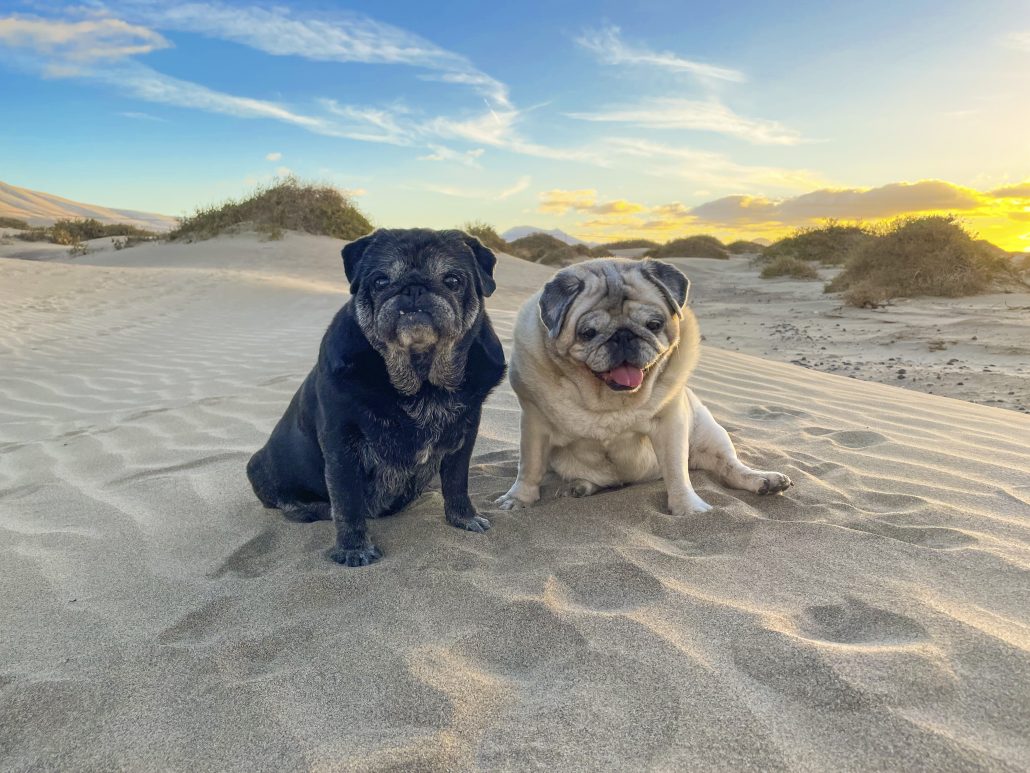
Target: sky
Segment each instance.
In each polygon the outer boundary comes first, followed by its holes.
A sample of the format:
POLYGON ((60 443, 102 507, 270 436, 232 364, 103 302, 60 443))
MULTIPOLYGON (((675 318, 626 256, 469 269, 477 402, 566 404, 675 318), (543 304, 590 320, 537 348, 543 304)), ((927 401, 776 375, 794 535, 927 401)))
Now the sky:
POLYGON ((1030 2, 950 0, 867 0, 862 3, 645 0, 638 2, 483 2, 159 3, 140 0, 66 3, 8 0, 0 11, 0 181, 95 204, 181 215, 289 174, 344 188, 377 226, 449 227, 480 219, 501 231, 518 224, 560 229, 592 241, 642 237, 660 241, 700 232, 734 238, 770 238, 829 219, 870 221, 929 212, 955 213, 976 233, 1010 250, 1030 250, 1030 2))

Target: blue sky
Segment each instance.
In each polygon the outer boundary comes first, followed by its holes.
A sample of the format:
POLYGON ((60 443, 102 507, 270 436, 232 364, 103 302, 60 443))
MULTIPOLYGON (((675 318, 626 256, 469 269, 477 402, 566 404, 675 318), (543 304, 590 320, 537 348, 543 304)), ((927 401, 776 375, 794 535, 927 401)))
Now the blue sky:
POLYGON ((556 226, 592 239, 650 235, 657 240, 705 231, 721 235, 768 236, 827 217, 874 219, 913 212, 954 210, 984 234, 1016 250, 1030 246, 1030 3, 1022 2, 707 3, 653 1, 634 3, 346 3, 271 5, 211 2, 169 5, 147 2, 15 3, 0 15, 0 180, 93 203, 180 214, 287 173, 348 188, 378 225, 451 227, 469 219, 484 219, 502 229, 522 223, 556 226))

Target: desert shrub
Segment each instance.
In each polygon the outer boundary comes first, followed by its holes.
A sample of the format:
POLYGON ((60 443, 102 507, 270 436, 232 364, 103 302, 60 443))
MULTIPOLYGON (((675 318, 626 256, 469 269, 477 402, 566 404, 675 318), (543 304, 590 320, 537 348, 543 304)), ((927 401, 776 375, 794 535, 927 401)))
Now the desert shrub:
POLYGON ((133 247, 139 244, 156 240, 157 236, 141 236, 129 235, 122 238, 116 238, 112 240, 112 245, 115 250, 120 250, 133 247))
POLYGON ((510 252, 515 256, 538 263, 555 266, 564 266, 580 260, 582 256, 570 246, 552 236, 542 233, 536 233, 510 242, 510 252))
POLYGON ((765 264, 760 273, 761 278, 766 279, 785 276, 797 279, 818 279, 818 273, 811 263, 788 255, 781 255, 765 264))
POLYGON ((83 241, 105 237, 123 236, 141 239, 156 238, 157 233, 128 224, 120 223, 106 224, 92 218, 75 220, 66 219, 57 220, 52 226, 31 228, 16 236, 21 240, 34 242, 45 241, 61 245, 75 245, 83 241))
POLYGON ((465 233, 477 237, 483 245, 496 252, 510 253, 510 246, 497 232, 493 226, 481 221, 468 221, 460 227, 465 233))
POLYGON ((659 247, 659 243, 651 240, 642 239, 632 239, 610 242, 598 246, 604 249, 610 254, 612 250, 635 249, 645 248, 652 249, 659 247))
POLYGON ((723 245, 717 238, 707 235, 697 235, 669 241, 665 244, 650 250, 646 253, 647 257, 659 258, 672 257, 695 257, 721 259, 729 259, 729 253, 723 245))
POLYGON ((29 229, 15 235, 18 240, 29 242, 46 242, 50 241, 50 233, 48 229, 43 227, 30 227, 29 229))
POLYGON ((10 217, 0 217, 0 228, 10 228, 15 229, 28 230, 30 227, 26 221, 10 217))
POLYGON ((205 208, 199 208, 191 215, 182 219, 178 227, 168 234, 170 240, 209 238, 234 229, 246 223, 271 236, 278 230, 294 230, 346 240, 353 240, 371 231, 374 227, 347 196, 332 186, 301 183, 294 177, 280 179, 266 187, 259 187, 249 196, 241 200, 231 200, 205 208))
POLYGON ((584 259, 604 257, 613 257, 613 255, 609 250, 602 246, 598 246, 592 247, 585 244, 569 245, 571 250, 584 259))
POLYGON ((80 242, 77 242, 72 245, 68 251, 68 254, 73 257, 83 256, 90 253, 90 249, 87 245, 80 242))
POLYGON ((843 270, 826 288, 828 292, 842 292, 845 303, 858 306, 879 305, 893 298, 923 295, 951 297, 975 294, 987 290, 995 280, 1014 279, 1015 274, 1007 254, 988 243, 974 240, 953 216, 933 215, 898 219, 887 225, 880 236, 868 241, 853 251, 843 270))
POLYGON ((764 250, 766 246, 757 242, 742 240, 737 240, 726 245, 726 249, 732 254, 736 255, 745 254, 761 254, 764 250))
POLYGON ((791 235, 772 244, 762 250, 762 260, 770 261, 785 255, 808 261, 818 261, 825 265, 839 265, 845 263, 852 252, 872 242, 876 237, 875 231, 861 224, 843 225, 831 219, 824 226, 817 228, 798 228, 791 235))

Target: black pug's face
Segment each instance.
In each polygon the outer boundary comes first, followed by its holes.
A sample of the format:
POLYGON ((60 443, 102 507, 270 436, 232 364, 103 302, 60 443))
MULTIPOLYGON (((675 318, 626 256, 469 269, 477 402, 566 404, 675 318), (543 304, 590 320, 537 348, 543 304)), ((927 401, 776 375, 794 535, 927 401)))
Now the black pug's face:
MULTIPOLYGON (((381 229, 346 246, 342 252, 359 325, 369 340, 387 359, 392 372, 403 362, 408 366, 412 355, 433 355, 431 367, 441 374, 445 366, 435 360, 446 356, 473 327, 483 307, 483 298, 491 294, 495 287, 492 275, 496 257, 475 238, 457 230, 437 231, 426 229, 381 229)), ((406 391, 410 389, 411 377, 405 379, 406 391)))

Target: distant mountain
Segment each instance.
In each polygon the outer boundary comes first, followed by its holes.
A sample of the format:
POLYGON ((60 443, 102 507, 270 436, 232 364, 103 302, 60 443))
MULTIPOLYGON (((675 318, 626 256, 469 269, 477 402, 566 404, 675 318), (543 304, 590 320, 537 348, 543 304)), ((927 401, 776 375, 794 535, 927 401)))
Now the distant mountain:
POLYGON ((123 223, 155 231, 168 231, 177 225, 176 218, 159 214, 123 209, 116 209, 77 202, 53 195, 14 186, 0 181, 0 216, 25 220, 31 225, 50 225, 59 219, 75 219, 92 218, 104 223, 123 223))
POLYGON ((585 244, 589 246, 596 246, 596 243, 586 242, 568 234, 559 229, 553 229, 549 230, 532 226, 517 226, 507 230, 501 235, 503 239, 509 243, 518 239, 538 233, 542 233, 553 237, 569 245, 578 245, 585 244))

